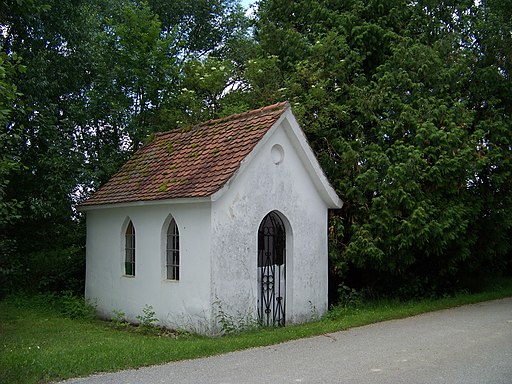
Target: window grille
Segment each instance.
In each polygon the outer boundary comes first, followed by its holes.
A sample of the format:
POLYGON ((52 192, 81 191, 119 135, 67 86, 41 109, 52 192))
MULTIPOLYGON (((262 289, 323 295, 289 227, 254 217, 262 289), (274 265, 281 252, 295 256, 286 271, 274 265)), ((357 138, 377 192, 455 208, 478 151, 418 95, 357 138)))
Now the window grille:
POLYGON ((169 280, 179 280, 180 275, 179 266, 179 233, 177 225, 173 217, 170 223, 167 230, 166 255, 166 278, 169 280))
POLYGON ((260 293, 258 307, 258 319, 261 324, 267 326, 285 326, 285 320, 286 278, 286 233, 284 224, 282 220, 275 212, 270 212, 263 220, 260 225, 258 232, 258 261, 260 293))
POLYGON ((135 276, 135 229, 132 222, 130 221, 126 230, 125 237, 125 275, 130 276, 135 276))

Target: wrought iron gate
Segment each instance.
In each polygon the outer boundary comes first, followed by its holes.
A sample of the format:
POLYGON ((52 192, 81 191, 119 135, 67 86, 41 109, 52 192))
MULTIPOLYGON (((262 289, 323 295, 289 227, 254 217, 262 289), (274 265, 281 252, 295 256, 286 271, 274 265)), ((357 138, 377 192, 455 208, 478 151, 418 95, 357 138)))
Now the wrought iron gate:
POLYGON ((286 277, 286 234, 284 224, 280 217, 275 213, 271 211, 263 220, 260 225, 258 233, 258 277, 260 289, 258 304, 258 317, 261 324, 267 326, 285 326, 285 320, 286 277))

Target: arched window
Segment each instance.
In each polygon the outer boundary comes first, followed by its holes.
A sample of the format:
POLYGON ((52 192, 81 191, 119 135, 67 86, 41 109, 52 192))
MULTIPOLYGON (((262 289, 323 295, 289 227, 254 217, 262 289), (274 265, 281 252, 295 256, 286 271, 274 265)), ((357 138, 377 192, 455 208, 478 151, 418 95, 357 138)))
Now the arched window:
POLYGON ((173 217, 167 229, 166 254, 166 278, 169 280, 179 280, 179 233, 177 225, 173 217))
POLYGON ((125 234, 125 275, 130 276, 135 276, 135 229, 131 220, 128 224, 125 234))

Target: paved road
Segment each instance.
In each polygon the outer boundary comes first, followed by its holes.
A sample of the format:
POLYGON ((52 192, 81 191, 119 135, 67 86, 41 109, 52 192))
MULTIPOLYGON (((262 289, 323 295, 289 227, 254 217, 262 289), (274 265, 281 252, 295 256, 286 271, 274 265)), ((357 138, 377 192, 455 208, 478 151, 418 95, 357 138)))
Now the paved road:
POLYGON ((512 298, 430 313, 401 320, 395 320, 316 337, 212 357, 102 375, 68 381, 67 384, 136 384, 171 383, 194 384, 202 383, 223 384, 307 383, 394 384, 455 384, 512 384, 512 298))

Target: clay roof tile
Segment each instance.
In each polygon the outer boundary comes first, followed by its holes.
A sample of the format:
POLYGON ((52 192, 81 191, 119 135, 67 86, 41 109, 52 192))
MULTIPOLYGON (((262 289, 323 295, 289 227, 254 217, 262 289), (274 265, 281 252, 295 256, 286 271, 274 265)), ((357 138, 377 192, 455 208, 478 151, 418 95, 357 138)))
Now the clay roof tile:
POLYGON ((116 174, 87 200, 80 205, 88 206, 143 201, 195 197, 206 197, 218 191, 231 177, 238 168, 241 162, 253 149, 289 106, 288 102, 283 102, 248 112, 208 121, 188 129, 177 130, 156 134, 154 140, 139 149, 123 166, 116 174))

